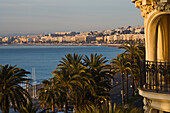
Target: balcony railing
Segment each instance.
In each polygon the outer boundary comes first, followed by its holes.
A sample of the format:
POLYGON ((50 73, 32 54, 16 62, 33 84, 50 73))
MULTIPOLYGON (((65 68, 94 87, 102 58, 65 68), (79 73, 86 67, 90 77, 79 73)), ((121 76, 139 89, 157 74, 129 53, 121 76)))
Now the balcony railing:
POLYGON ((143 89, 152 91, 162 93, 160 92, 166 93, 170 93, 170 62, 162 62, 146 61, 141 61, 141 71, 140 75, 141 73, 140 80, 140 88, 143 89))

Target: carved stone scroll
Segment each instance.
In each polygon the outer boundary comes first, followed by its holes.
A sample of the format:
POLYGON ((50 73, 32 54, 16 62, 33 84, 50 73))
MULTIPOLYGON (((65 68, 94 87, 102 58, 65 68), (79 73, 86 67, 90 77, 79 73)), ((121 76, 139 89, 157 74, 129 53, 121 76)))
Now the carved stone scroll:
POLYGON ((132 0, 133 4, 134 2, 136 7, 141 9, 141 16, 145 18, 146 17, 147 19, 147 15, 154 10, 163 11, 170 11, 170 3, 168 0, 167 2, 165 1, 163 2, 159 0, 146 0, 148 1, 144 0, 132 0))

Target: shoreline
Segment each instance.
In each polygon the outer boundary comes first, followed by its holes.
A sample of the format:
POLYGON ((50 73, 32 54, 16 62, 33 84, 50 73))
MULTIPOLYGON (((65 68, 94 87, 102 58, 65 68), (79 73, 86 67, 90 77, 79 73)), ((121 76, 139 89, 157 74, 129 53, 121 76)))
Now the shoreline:
POLYGON ((52 46, 50 45, 55 46, 100 46, 113 47, 118 47, 122 44, 85 44, 79 43, 81 44, 69 43, 50 43, 52 44, 48 43, 30 43, 26 44, 0 44, 0 46, 3 45, 3 46, 6 45, 4 46, 11 45, 22 45, 29 46, 33 45, 42 46, 40 45, 45 46, 52 46))

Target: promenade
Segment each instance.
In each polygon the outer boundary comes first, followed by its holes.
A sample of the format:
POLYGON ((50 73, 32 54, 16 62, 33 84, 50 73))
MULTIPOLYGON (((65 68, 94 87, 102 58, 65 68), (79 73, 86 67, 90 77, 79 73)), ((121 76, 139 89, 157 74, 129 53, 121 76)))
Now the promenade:
POLYGON ((103 44, 105 43, 101 44, 97 44, 85 43, 32 43, 22 44, 24 43, 20 44, 22 43, 19 43, 15 44, 0 44, 1 45, 36 45, 41 46, 39 45, 46 46, 52 46, 50 45, 59 46, 100 46, 113 47, 118 47, 122 44, 103 44))

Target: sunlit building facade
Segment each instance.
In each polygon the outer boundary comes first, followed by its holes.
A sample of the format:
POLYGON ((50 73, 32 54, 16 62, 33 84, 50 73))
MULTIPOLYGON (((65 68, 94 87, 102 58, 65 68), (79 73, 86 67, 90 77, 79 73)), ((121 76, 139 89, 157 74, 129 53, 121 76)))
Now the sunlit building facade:
POLYGON ((132 0, 133 3, 135 3, 136 7, 141 9, 141 14, 144 19, 145 37, 146 56, 146 60, 141 63, 143 68, 141 68, 141 76, 140 83, 139 94, 144 97, 144 107, 145 113, 165 113, 170 112, 170 0, 132 0))

